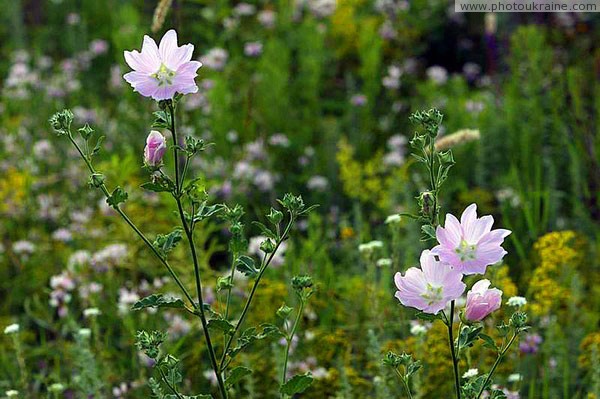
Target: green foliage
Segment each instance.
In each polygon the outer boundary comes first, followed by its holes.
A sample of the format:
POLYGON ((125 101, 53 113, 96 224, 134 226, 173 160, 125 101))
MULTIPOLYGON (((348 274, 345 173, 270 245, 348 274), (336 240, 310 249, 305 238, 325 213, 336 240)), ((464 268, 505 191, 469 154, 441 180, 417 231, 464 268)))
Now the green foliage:
POLYGON ((136 343, 137 347, 145 353, 149 358, 153 359, 157 359, 159 355, 160 349, 160 345, 164 342, 167 337, 166 333, 158 331, 153 331, 149 333, 142 330, 137 332, 136 339, 136 343))
POLYGON ((164 256, 170 253, 179 243, 182 239, 182 229, 178 227, 171 232, 166 235, 158 234, 153 244, 154 247, 164 256))
POLYGON ((141 310, 147 308, 185 308, 184 302, 179 298, 169 296, 165 296, 162 294, 152 294, 134 303, 131 309, 134 310, 141 310))
POLYGON ((120 204, 125 202, 128 198, 128 193, 120 187, 116 187, 113 191, 111 195, 106 199, 107 204, 114 208, 118 208, 120 204))
POLYGON ((313 382, 313 378, 310 372, 302 375, 296 375, 284 383, 280 388, 280 392, 285 395, 292 396, 296 394, 304 392, 313 382))
POLYGON ((242 366, 239 366, 234 368, 230 371, 229 375, 225 381, 225 384, 230 387, 234 386, 236 384, 242 379, 252 373, 252 370, 242 366))
MULTIPOLYGON (((496 318, 483 324, 463 325, 456 338, 462 372, 472 367, 485 371, 517 331, 522 344, 534 332, 544 338, 536 354, 506 351, 492 382, 528 398, 581 397, 598 392, 595 353, 589 342, 598 325, 597 253, 600 200, 599 133, 598 30, 593 18, 573 14, 573 25, 565 27, 552 16, 525 27, 517 16, 498 15, 498 31, 483 33, 483 15, 460 19, 448 18, 446 1, 414 0, 404 9, 399 2, 338 1, 331 17, 315 15, 311 3, 297 8, 286 2, 256 2, 256 13, 245 16, 229 3, 174 2, 159 33, 149 34, 152 10, 137 1, 63 2, 5 2, 0 18, 0 127, 0 242, 0 323, 21 325, 19 354, 8 337, 0 343, 0 393, 15 388, 24 397, 46 397, 53 383, 60 382, 77 397, 107 397, 116 389, 133 398, 206 398, 211 395, 186 396, 178 390, 219 394, 209 381, 210 359, 198 314, 204 309, 219 364, 226 339, 233 338, 224 356, 224 377, 234 397, 278 397, 283 348, 275 342, 290 338, 290 325, 299 314, 302 328, 291 351, 288 376, 312 372, 312 384, 299 396, 331 398, 404 397, 405 389, 390 378, 394 370, 380 362, 381 353, 395 347, 422 360, 423 367, 411 375, 410 387, 417 397, 447 397, 447 332, 434 328, 442 317, 403 311, 394 297, 393 275, 413 266, 422 247, 417 238, 434 239, 439 207, 454 213, 473 201, 499 225, 511 229, 506 260, 503 291, 522 295, 539 283, 554 309, 542 318, 532 310, 541 306, 528 296, 528 320, 517 314, 504 324, 496 318), (177 28, 180 43, 193 43, 195 60, 217 46, 229 53, 223 69, 214 69, 205 61, 197 79, 199 93, 158 104, 135 93, 121 78, 128 70, 122 51, 139 49, 144 33, 156 39, 170 27, 177 28), (547 261, 537 259, 531 245, 545 232, 574 229, 589 248, 575 250, 586 262, 564 261, 556 278, 536 282, 536 270, 547 261), (186 177, 177 188, 171 150, 160 168, 142 167, 144 139, 151 128, 171 130, 172 121, 177 123, 180 167, 189 159, 186 177), (480 131, 480 138, 435 151, 435 156, 404 157, 406 148, 392 149, 391 143, 408 137, 410 112, 431 107, 438 109, 414 113, 419 131, 413 142, 423 149, 464 129, 480 131), (192 299, 160 294, 180 290, 178 282, 112 210, 102 205, 106 188, 110 207, 121 209, 165 258, 192 299), (175 248, 185 237, 171 194, 180 195, 184 216, 195 242, 204 303, 199 305, 194 267, 187 245, 175 248), (152 369, 131 341, 141 326, 150 331, 170 331, 166 339, 149 332, 143 340, 159 361, 152 369), (367 264, 355 247, 376 238, 384 243, 376 256, 393 262, 367 264), (400 87, 391 90, 381 84, 392 65, 401 68, 400 87), (447 81, 439 83, 428 77, 427 68, 437 63, 448 69, 447 81), (242 46, 251 40, 264 44, 260 57, 245 57, 242 46), (459 72, 468 60, 483 68, 474 80, 459 72), (275 11, 275 27, 261 26, 258 12, 275 11), (246 320, 238 324, 246 299, 260 280, 246 320), (107 39, 108 52, 96 55, 90 46, 93 39, 107 39), (434 165, 432 177, 415 169, 415 161, 434 165), (311 303, 299 313, 301 295, 311 292, 311 303), (83 340, 73 334, 81 323, 91 336, 83 340), (78 148, 92 169, 71 159, 78 148), (514 366, 523 377, 518 383, 506 380, 514 366), (349 102, 356 93, 368 98, 362 107, 349 102), (390 214, 404 216, 392 225, 382 223, 390 214), (272 187, 259 187, 256 180, 267 175, 272 187), (414 318, 427 333, 409 331, 414 318), (291 277, 311 274, 312 286, 291 277), (317 202, 322 207, 295 224, 317 202), (89 307, 102 310, 99 316, 85 316, 89 307), (279 145, 274 134, 283 134, 289 142, 279 145), (177 106, 178 118, 172 119, 168 106, 177 106), (294 192, 277 203, 277 193, 294 192), (149 390, 137 384, 150 377, 149 390), (68 149, 69 137, 79 147, 68 149), (419 209, 412 208, 418 192, 419 209), (383 35, 391 25, 394 35, 383 35)), ((463 398, 475 397, 489 374, 463 379, 463 398)), ((500 390, 490 390, 491 397, 505 397, 500 390)))
POLYGON ((253 259, 244 255, 237 258, 236 269, 245 275, 249 277, 255 277, 260 271, 255 267, 255 263, 253 259))

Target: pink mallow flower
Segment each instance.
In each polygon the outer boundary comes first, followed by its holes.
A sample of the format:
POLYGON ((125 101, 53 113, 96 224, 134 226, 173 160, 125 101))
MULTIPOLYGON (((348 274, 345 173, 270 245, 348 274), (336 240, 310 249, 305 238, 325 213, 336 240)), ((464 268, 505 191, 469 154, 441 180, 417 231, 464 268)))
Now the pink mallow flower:
POLYGON ((480 321, 490 314, 501 307, 502 291, 496 288, 488 288, 491 284, 489 280, 484 279, 475 283, 471 289, 467 294, 467 300, 465 313, 465 317, 470 321, 480 321))
POLYGON ((146 97, 151 97, 156 100, 162 100, 171 99, 177 93, 186 94, 198 92, 198 87, 195 82, 198 68, 202 66, 201 62, 191 60, 194 48, 193 44, 186 44, 180 47, 177 44, 177 33, 173 30, 169 30, 162 38, 158 47, 153 39, 146 35, 144 37, 141 53, 136 50, 124 52, 125 60, 134 71, 124 74, 124 78, 137 92, 146 97))
POLYGON ((504 229, 491 230, 494 221, 492 216, 484 216, 477 219, 476 204, 470 204, 462 214, 459 222, 455 216, 447 213, 444 227, 438 226, 436 232, 437 239, 439 244, 431 250, 442 262, 447 263, 463 274, 484 274, 487 266, 499 262, 507 252, 501 246, 504 240, 512 231, 504 229))
POLYGON ((444 309, 449 302, 460 297, 467 286, 462 281, 462 274, 458 272, 449 266, 437 260, 431 251, 425 249, 420 256, 421 269, 414 267, 409 268, 403 277, 400 273, 396 273, 394 278, 396 286, 399 290, 394 294, 404 306, 412 307, 420 310, 426 313, 437 314, 440 310, 444 309))
POLYGON ((167 148, 166 142, 166 138, 158 131, 152 130, 148 136, 146 141, 146 145, 144 151, 144 161, 146 165, 151 166, 158 166, 162 162, 162 158, 167 148))

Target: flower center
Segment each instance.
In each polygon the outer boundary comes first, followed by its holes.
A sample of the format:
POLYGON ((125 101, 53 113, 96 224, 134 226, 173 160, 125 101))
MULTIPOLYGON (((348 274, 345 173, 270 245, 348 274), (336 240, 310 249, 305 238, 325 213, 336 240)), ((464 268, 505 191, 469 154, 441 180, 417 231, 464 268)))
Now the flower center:
POLYGON ((166 85, 171 85, 174 77, 175 77, 175 71, 173 71, 168 68, 163 64, 162 63, 158 71, 151 75, 154 78, 158 81, 159 85, 159 86, 166 85))
POLYGON ((435 303, 439 302, 443 300, 443 287, 439 286, 439 287, 433 285, 429 283, 427 283, 426 293, 421 294, 421 297, 426 300, 428 305, 431 305, 435 303))
POLYGON ((474 260, 476 259, 476 245, 470 244, 468 243, 463 239, 459 245, 455 250, 456 254, 460 257, 461 262, 467 261, 474 260))

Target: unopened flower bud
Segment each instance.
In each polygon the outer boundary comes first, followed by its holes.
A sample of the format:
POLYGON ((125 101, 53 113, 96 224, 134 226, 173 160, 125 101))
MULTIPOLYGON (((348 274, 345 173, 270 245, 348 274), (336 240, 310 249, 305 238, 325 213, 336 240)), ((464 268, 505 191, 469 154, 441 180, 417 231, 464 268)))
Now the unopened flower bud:
POLYGON ((104 183, 105 179, 104 175, 99 173, 95 173, 90 176, 90 178, 89 182, 90 186, 97 188, 101 187, 104 183))
POLYGON ((148 136, 146 141, 146 145, 144 151, 144 161, 146 165, 150 166, 155 167, 161 164, 163 155, 166 151, 167 147, 166 143, 166 139, 160 132, 153 130, 148 136))
POLYGON ((494 311, 500 308, 501 303, 502 291, 496 288, 489 289, 490 281, 486 279, 477 282, 467 294, 467 303, 465 313, 466 319, 470 321, 480 321, 494 311))
POLYGON ((526 326, 527 318, 527 314, 523 312, 517 311, 519 312, 516 312, 511 316, 509 324, 513 326, 513 327, 517 329, 521 329, 526 326))
POLYGON ((271 253, 275 251, 275 244, 271 239, 267 239, 260 244, 260 249, 265 253, 271 253))
POLYGON ((283 218, 283 213, 273 208, 271 208, 270 212, 267 216, 267 217, 272 224, 276 225, 280 223, 283 218))
POLYGON ((56 113, 51 117, 49 121, 52 127, 58 135, 63 135, 68 133, 72 122, 74 117, 73 113, 68 109, 64 110, 56 113))

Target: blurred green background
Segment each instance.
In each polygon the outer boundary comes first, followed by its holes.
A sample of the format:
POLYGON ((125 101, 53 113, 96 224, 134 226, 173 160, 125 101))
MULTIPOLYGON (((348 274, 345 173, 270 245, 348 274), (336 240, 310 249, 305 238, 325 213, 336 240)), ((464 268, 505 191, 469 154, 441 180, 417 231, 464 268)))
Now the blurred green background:
MULTIPOLYGON (((152 290, 174 291, 163 270, 112 213, 96 191, 87 188, 87 171, 67 143, 52 133, 46 120, 65 106, 74 110, 77 126, 88 123, 106 137, 97 165, 111 187, 121 185, 131 193, 125 209, 150 236, 169 229, 178 222, 166 197, 142 192, 142 152, 157 104, 134 93, 121 76, 128 71, 122 51, 140 48, 144 33, 158 40, 167 29, 176 28, 180 43, 194 43, 194 58, 203 61, 197 81, 201 91, 182 100, 180 130, 215 144, 192 165, 193 172, 204 178, 213 202, 244 205, 249 220, 263 216, 286 191, 302 195, 306 203, 321 205, 292 235, 277 266, 268 272, 252 317, 254 323, 275 322, 274 313, 283 301, 293 302, 288 283, 292 275, 312 274, 319 288, 303 320, 304 326, 292 356, 293 368, 320 376, 302 398, 391 398, 405 394, 379 362, 386 349, 422 354, 426 367, 418 383, 417 398, 441 397, 449 391, 444 332, 435 325, 424 335, 411 333, 412 311, 399 307, 391 275, 417 263, 421 249, 418 226, 407 221, 385 225, 387 215, 415 210, 415 196, 427 186, 425 177, 410 156, 408 142, 416 128, 407 121, 411 111, 436 107, 444 113, 443 137, 473 129, 477 138, 452 143, 456 164, 441 194, 443 212, 457 213, 475 201, 481 214, 493 214, 497 226, 511 229, 504 266, 493 266, 490 279, 508 296, 527 296, 533 331, 499 371, 504 388, 525 398, 596 398, 600 393, 600 357, 598 251, 600 236, 600 85, 599 18, 593 14, 456 14, 452 2, 437 0, 400 0, 176 1, 1 0, 0 13, 0 327, 20 323, 18 352, 10 335, 0 336, 0 393, 16 388, 24 398, 52 397, 47 388, 58 381, 68 388, 56 398, 148 398, 144 382, 152 370, 133 344, 136 329, 169 329, 168 348, 185 362, 185 386, 193 390, 213 390, 198 322, 176 313, 133 313, 129 305, 152 290), (383 248, 368 256, 358 252, 358 244, 381 239, 383 248), (89 343, 74 339, 79 328, 93 329, 89 343), (85 318, 84 309, 100 307, 102 315, 85 318), (392 259, 392 267, 372 268, 381 258, 392 259), (521 381, 507 378, 511 372, 521 373, 521 381)), ((281 347, 276 341, 256 345, 240 360, 254 365, 256 372, 237 388, 237 397, 276 397, 281 347)), ((226 226, 216 220, 204 224, 198 233, 207 297, 216 300, 214 281, 228 271, 226 226)), ((186 284, 193 285, 193 270, 185 264, 185 249, 177 248, 172 260, 186 284)), ((489 365, 494 359, 481 355, 472 365, 489 365)), ((252 252, 252 241, 261 231, 248 226, 252 252)), ((247 292, 240 286, 236 307, 247 292)))

